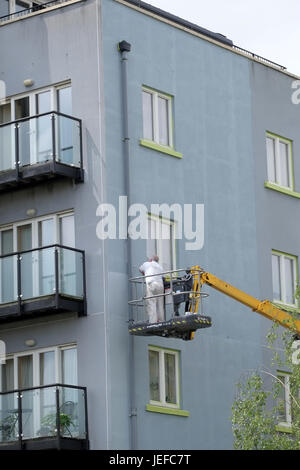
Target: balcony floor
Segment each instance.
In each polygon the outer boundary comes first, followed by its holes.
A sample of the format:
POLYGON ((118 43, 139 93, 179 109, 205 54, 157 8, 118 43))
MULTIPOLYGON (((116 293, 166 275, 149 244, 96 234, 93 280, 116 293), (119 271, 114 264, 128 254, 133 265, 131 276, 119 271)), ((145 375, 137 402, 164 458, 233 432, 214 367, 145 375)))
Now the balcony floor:
POLYGON ((29 439, 25 439, 20 442, 19 441, 5 442, 0 442, 0 451, 5 450, 9 450, 13 451, 18 450, 89 450, 89 443, 87 439, 66 438, 62 437, 59 439, 56 437, 45 437, 43 438, 29 439))
POLYGON ((55 294, 48 296, 36 298, 23 301, 20 306, 19 302, 8 303, 0 305, 0 323, 4 323, 22 320, 29 318, 33 318, 53 313, 72 312, 77 313, 81 316, 86 314, 84 300, 59 294, 56 298, 55 294))
POLYGON ((26 166, 20 168, 19 173, 14 169, 0 172, 0 191, 5 192, 26 186, 49 180, 56 178, 67 178, 75 180, 77 182, 83 182, 83 170, 77 167, 57 162, 50 161, 26 166))

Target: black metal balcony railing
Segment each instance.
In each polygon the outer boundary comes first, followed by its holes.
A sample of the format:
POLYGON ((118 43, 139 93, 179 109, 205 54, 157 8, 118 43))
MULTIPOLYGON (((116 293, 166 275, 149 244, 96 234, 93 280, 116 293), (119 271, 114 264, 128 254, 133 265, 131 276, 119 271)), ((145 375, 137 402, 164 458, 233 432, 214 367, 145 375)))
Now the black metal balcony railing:
POLYGON ((0 125, 0 190, 5 190, 32 182, 55 177, 66 177, 71 178, 79 182, 83 180, 82 143, 82 131, 81 120, 59 112, 53 111, 51 112, 20 119, 0 125))
POLYGON ((136 277, 129 280, 132 290, 133 299, 128 302, 131 307, 131 314, 132 318, 129 322, 129 333, 133 335, 148 336, 156 335, 166 337, 180 338, 186 340, 191 339, 191 334, 198 329, 207 328, 211 326, 211 318, 203 314, 203 310, 202 299, 209 295, 201 290, 201 268, 197 267, 165 271, 160 274, 161 279, 161 285, 160 289, 151 287, 153 278, 157 281, 154 284, 160 283, 157 274, 136 277))
POLYGON ((87 401, 87 392, 85 387, 61 384, 48 385, 0 393, 0 450, 63 449, 88 449, 89 445, 88 434, 87 401))
POLYGON ((50 7, 54 6, 58 4, 66 2, 70 0, 53 0, 49 2, 45 2, 41 4, 34 4, 32 7, 28 8, 0 17, 0 23, 1 23, 12 20, 22 17, 27 16, 28 14, 43 10, 50 7))
POLYGON ((85 267, 85 253, 81 250, 58 245, 53 245, 44 247, 0 256, 0 322, 7 321, 54 312, 68 311, 76 312, 80 315, 86 315, 86 290, 85 267))

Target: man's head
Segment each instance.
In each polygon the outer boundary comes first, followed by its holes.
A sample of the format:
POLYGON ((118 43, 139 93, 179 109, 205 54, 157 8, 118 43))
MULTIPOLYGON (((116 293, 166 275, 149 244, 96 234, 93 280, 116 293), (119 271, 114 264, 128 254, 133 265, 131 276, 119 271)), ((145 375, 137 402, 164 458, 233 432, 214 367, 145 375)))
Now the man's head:
POLYGON ((159 262, 159 257, 157 255, 153 255, 152 257, 152 261, 159 262))

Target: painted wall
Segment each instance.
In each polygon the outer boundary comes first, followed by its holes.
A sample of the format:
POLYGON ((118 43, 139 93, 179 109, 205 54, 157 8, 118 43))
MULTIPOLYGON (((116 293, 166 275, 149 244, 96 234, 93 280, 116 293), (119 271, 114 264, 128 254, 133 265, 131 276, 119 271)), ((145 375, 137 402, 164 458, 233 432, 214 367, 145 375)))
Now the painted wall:
MULTIPOLYGON (((123 176, 122 123, 120 57, 117 47, 118 41, 125 40, 132 44, 128 64, 131 167, 131 199, 133 203, 143 203, 149 207, 151 203, 203 203, 205 207, 205 246, 200 252, 186 251, 184 241, 177 242, 177 267, 199 264, 209 271, 254 295, 260 295, 257 258, 255 188, 250 70, 248 60, 110 0, 103 0, 103 41, 106 142, 108 169, 108 200, 117 205, 120 192, 124 189, 123 176), (180 160, 140 146, 139 141, 142 136, 142 85, 149 86, 174 96, 174 127, 175 149, 184 155, 180 160)), ((213 318, 213 328, 196 333, 195 341, 187 343, 180 340, 152 338, 134 338, 136 384, 138 435, 138 448, 167 449, 227 449, 233 447, 230 418, 235 386, 244 371, 256 367, 261 361, 260 337, 261 319, 246 308, 206 287, 210 297, 205 302, 205 312, 213 318), (171 416, 144 411, 149 399, 148 344, 163 346, 179 350, 181 354, 181 387, 182 409, 190 411, 190 418, 171 416)), ((123 279, 123 290, 126 283, 124 245, 117 240, 109 243, 109 271, 119 288, 123 279)), ((119 364, 126 364, 121 343, 115 342, 111 366, 117 388, 119 364)), ((133 264, 135 272, 146 256, 145 240, 133 242, 133 264)), ((113 332, 120 329, 122 302, 121 298, 115 314, 113 332)), ((112 421, 118 427, 118 407, 112 421)), ((111 444, 118 449, 122 441, 115 439, 111 444)), ((119 302, 114 293, 114 306, 119 302)))
POLYGON ((0 212, 0 225, 27 219, 26 212, 28 208, 36 208, 38 216, 49 214, 69 209, 74 209, 75 217, 76 247, 86 251, 87 295, 88 317, 78 319, 76 315, 66 315, 50 316, 44 320, 29 321, 0 326, 0 338, 6 342, 8 352, 26 351, 24 341, 32 337, 36 338, 38 348, 73 342, 78 343, 79 384, 88 388, 89 425, 92 448, 107 448, 107 382, 106 327, 105 308, 106 296, 104 288, 106 281, 104 246, 96 236, 96 209, 104 197, 105 163, 101 133, 101 107, 99 74, 101 73, 100 26, 100 6, 98 2, 90 1, 80 3, 0 27, 0 78, 5 81, 7 88, 7 96, 27 92, 22 82, 29 77, 35 81, 32 89, 48 86, 66 80, 71 80, 73 97, 73 115, 83 120, 83 153, 85 180, 84 184, 74 184, 67 180, 49 182, 30 188, 1 195, 0 212))

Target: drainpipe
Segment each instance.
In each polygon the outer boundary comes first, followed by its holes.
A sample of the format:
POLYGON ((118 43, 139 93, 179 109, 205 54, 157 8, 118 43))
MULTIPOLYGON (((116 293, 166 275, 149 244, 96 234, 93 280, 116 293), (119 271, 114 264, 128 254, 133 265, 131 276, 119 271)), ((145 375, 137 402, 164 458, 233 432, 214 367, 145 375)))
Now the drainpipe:
MULTIPOLYGON (((130 207, 131 200, 130 187, 130 148, 129 127, 128 104, 128 76, 127 72, 128 54, 131 49, 131 44, 130 44, 124 40, 118 44, 118 48, 121 54, 121 85, 122 89, 123 113, 122 119, 123 121, 123 138, 124 172, 125 194, 127 197, 127 207, 130 207)), ((137 415, 135 399, 135 385, 134 350, 134 337, 129 334, 129 406, 130 428, 130 445, 132 450, 135 450, 137 445, 137 415)), ((133 278, 132 267, 132 246, 131 239, 128 235, 126 240, 127 248, 127 269, 128 279, 133 278)), ((129 316, 128 320, 132 321, 132 309, 129 305, 128 310, 129 316)), ((131 297, 131 287, 128 281, 128 301, 131 297)))

